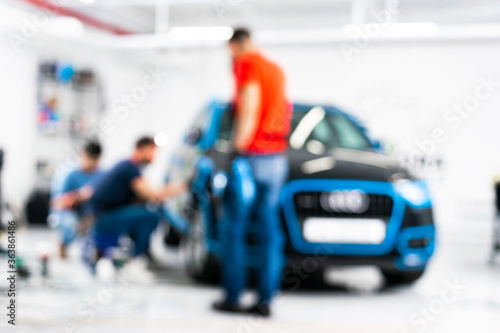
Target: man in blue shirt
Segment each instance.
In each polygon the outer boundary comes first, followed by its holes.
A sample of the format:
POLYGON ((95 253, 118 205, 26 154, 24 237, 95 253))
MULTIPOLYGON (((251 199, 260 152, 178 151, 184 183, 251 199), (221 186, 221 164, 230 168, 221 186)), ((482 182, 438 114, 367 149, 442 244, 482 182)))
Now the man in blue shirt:
POLYGON ((56 184, 62 180, 62 184, 58 185, 54 185, 53 191, 51 220, 59 230, 61 234, 60 254, 61 258, 66 258, 68 245, 73 241, 77 233, 79 223, 83 218, 89 214, 88 201, 92 193, 92 187, 97 179, 103 174, 98 168, 98 164, 102 149, 99 143, 95 142, 87 142, 83 148, 81 154, 81 163, 80 167, 70 172, 62 178, 54 176, 53 183, 56 184))
POLYGON ((91 203, 96 217, 95 231, 101 234, 129 234, 134 243, 133 259, 125 267, 129 274, 142 275, 147 275, 144 256, 149 248, 149 240, 160 219, 159 212, 150 205, 146 205, 147 202, 160 203, 167 198, 182 192, 186 190, 186 184, 182 182, 165 184, 160 190, 151 187, 141 174, 141 169, 153 161, 157 149, 153 139, 149 137, 142 137, 137 141, 132 157, 117 164, 103 176, 96 186, 91 199, 91 203))

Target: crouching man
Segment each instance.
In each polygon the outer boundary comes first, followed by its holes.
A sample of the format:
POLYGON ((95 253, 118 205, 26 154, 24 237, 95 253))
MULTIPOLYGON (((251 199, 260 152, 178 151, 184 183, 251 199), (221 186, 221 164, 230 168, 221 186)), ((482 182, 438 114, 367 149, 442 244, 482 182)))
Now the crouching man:
POLYGON ((65 177, 55 176, 53 180, 52 189, 51 211, 49 224, 56 226, 59 230, 61 235, 61 241, 59 250, 61 258, 66 258, 68 246, 72 243, 76 236, 78 231, 82 232, 86 230, 87 225, 90 220, 90 213, 88 204, 88 200, 92 194, 92 187, 103 173, 98 168, 98 164, 101 154, 102 148, 98 142, 88 141, 84 146, 81 152, 80 159, 80 167, 68 173, 65 177))
POLYGON ((154 205, 147 205, 147 202, 154 203, 159 203, 165 199, 180 193, 186 189, 186 183, 171 183, 158 190, 149 185, 141 174, 142 168, 153 161, 157 147, 151 137, 142 137, 136 143, 135 149, 131 157, 115 165, 108 173, 103 176, 96 186, 91 201, 96 219, 95 231, 99 234, 128 234, 134 243, 134 250, 133 257, 124 268, 130 276, 139 280, 149 280, 153 277, 146 270, 146 261, 144 257, 148 250, 150 241, 150 236, 157 226, 160 219, 158 209, 153 209, 154 205))

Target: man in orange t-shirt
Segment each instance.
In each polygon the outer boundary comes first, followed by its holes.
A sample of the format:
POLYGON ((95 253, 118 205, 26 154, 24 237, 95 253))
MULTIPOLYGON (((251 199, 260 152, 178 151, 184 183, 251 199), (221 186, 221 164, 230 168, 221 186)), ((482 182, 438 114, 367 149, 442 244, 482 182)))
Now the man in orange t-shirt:
MULTIPOLYGON (((288 175, 288 161, 284 153, 288 146, 288 134, 290 129, 291 109, 286 100, 285 93, 285 79, 282 71, 278 66, 261 55, 255 48, 250 37, 250 33, 245 29, 236 29, 228 44, 234 62, 235 92, 234 128, 233 137, 234 148, 250 165, 257 189, 255 205, 255 211, 252 215, 256 217, 259 251, 259 301, 247 311, 260 316, 270 316, 270 304, 273 297, 280 287, 283 264, 283 251, 284 243, 282 227, 279 211, 279 200, 281 189, 288 175)), ((240 221, 231 218, 228 224, 223 267, 223 281, 226 297, 223 301, 214 303, 214 308, 221 311, 234 312, 243 312, 239 304, 239 297, 245 286, 246 274, 246 265, 245 261, 247 228, 250 221, 240 221)))

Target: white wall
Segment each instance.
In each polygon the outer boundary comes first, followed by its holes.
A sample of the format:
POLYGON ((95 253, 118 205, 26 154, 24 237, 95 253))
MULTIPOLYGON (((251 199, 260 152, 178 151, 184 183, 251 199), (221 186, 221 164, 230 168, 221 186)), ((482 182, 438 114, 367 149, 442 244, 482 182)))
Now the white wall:
POLYGON ((273 49, 273 55, 280 59, 289 74, 290 93, 296 100, 319 101, 331 102, 354 112, 367 122, 369 128, 378 136, 391 143, 395 150, 409 153, 419 148, 415 141, 422 142, 429 139, 436 128, 442 128, 448 134, 444 142, 435 145, 432 155, 442 154, 448 166, 448 175, 450 190, 465 198, 487 197, 491 195, 491 177, 500 173, 500 142, 500 133, 497 129, 500 122, 500 86, 487 98, 456 128, 442 118, 447 110, 474 94, 481 77, 492 76, 496 82, 500 82, 500 69, 497 64, 500 54, 500 44, 489 42, 453 42, 442 43, 389 44, 374 44, 367 47, 348 64, 340 51, 340 46, 296 49, 292 51, 285 49, 273 49))
MULTIPOLYGON (((497 128, 500 118, 497 108, 500 103, 500 86, 476 107, 456 128, 449 120, 444 119, 446 111, 475 93, 481 78, 492 76, 494 81, 500 82, 500 69, 497 64, 500 53, 500 45, 489 42, 450 42, 446 43, 381 44, 370 45, 348 63, 341 52, 339 45, 325 46, 268 47, 264 52, 284 66, 288 79, 288 94, 294 101, 333 104, 355 114, 365 121, 375 136, 384 139, 393 153, 409 154, 422 151, 418 143, 427 145, 422 149, 431 149, 429 157, 442 156, 446 162, 448 183, 452 191, 465 198, 491 197, 491 178, 500 171, 500 147, 500 133, 497 128), (435 129, 441 129, 446 132, 442 142, 429 142, 435 129)), ((165 124, 164 130, 175 137, 197 110, 196 106, 211 95, 227 95, 232 92, 230 76, 230 62, 224 50, 210 51, 192 51, 169 55, 165 59, 182 58, 182 64, 192 64, 190 70, 185 69, 172 78, 172 84, 159 94, 154 94, 154 102, 145 107, 154 119, 154 126, 165 124), (176 110, 186 110, 179 114, 176 110)))
POLYGON ((30 157, 34 155, 35 120, 34 116, 35 104, 35 57, 31 54, 14 54, 3 37, 0 41, 0 134, 0 146, 5 152, 5 162, 2 177, 2 189, 4 197, 9 197, 20 202, 25 197, 33 186, 34 178, 34 166, 30 157))
MULTIPOLYGON (((392 150, 410 152, 416 148, 415 140, 425 140, 436 127, 448 128, 448 137, 444 143, 436 145, 436 153, 443 154, 448 164, 450 183, 467 196, 489 196, 490 177, 500 169, 500 159, 496 153, 500 148, 500 134, 496 129, 500 114, 497 110, 500 100, 500 91, 480 103, 476 111, 455 130, 449 129, 449 124, 443 121, 443 112, 473 93, 481 77, 491 75, 500 81, 500 69, 497 65, 500 54, 500 45, 496 43, 449 42, 451 43, 373 44, 354 56, 351 63, 346 62, 339 45, 323 45, 266 47, 265 53, 282 65, 287 73, 289 96, 296 101, 335 104, 355 113, 367 122, 372 132, 391 143, 392 150)), ((5 192, 17 198, 23 198, 33 183, 35 94, 34 75, 37 60, 50 57, 91 65, 103 79, 107 104, 104 117, 110 119, 114 126, 113 131, 102 136, 105 149, 104 165, 108 166, 129 153, 137 135, 164 132, 169 136, 169 143, 160 150, 157 166, 150 171, 151 178, 162 178, 168 155, 180 140, 183 132, 206 101, 215 95, 228 99, 232 93, 231 64, 225 49, 184 50, 158 52, 112 53, 80 47, 62 42, 50 42, 39 40, 33 50, 18 56, 9 53, 6 44, 0 44, 1 73, 0 80, 3 102, 0 143, 8 149, 5 176, 5 192), (146 68, 158 65, 169 74, 157 88, 148 93, 147 98, 125 117, 120 118, 113 110, 113 102, 140 85, 148 72, 146 68)), ((71 151, 70 147, 59 147, 53 156, 61 162, 71 151)), ((50 147, 38 149, 49 155, 50 147)))

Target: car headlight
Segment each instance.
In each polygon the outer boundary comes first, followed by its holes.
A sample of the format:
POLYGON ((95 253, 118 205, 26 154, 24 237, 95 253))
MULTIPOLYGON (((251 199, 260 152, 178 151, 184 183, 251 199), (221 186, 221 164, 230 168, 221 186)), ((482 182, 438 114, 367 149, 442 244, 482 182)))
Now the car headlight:
POLYGON ((394 187, 395 191, 401 195, 409 204, 415 207, 425 206, 430 204, 430 198, 428 190, 425 181, 420 181, 400 180, 394 183, 394 187))

